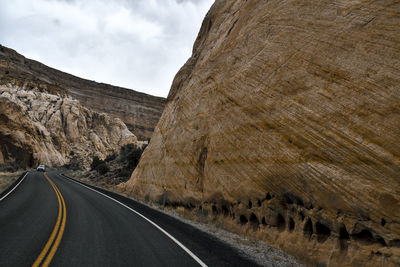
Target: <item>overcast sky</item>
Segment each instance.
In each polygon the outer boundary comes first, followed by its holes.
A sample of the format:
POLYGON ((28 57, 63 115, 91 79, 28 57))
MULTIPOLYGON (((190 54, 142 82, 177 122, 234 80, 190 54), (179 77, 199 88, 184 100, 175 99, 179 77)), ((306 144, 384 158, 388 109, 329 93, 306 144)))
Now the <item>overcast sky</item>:
POLYGON ((167 97, 173 78, 179 69, 191 55, 192 47, 204 17, 215 0, 27 0, 0 0, 0 44, 14 49, 21 54, 29 58, 37 60, 47 65, 83 78, 125 87, 155 95, 167 97))

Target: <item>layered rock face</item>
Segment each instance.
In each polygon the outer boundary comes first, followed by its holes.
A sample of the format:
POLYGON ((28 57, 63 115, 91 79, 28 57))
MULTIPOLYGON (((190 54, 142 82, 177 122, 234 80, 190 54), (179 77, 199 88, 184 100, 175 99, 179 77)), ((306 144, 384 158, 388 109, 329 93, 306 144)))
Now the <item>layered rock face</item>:
POLYGON ((34 85, 31 83, 19 86, 11 84, 5 85, 0 85, 0 165, 16 160, 20 166, 24 167, 45 164, 49 166, 59 166, 70 164, 80 167, 88 167, 94 155, 103 158, 112 153, 118 151, 121 146, 132 143, 137 143, 137 137, 129 131, 124 123, 119 119, 113 118, 106 114, 95 112, 84 107, 78 101, 68 97, 49 93, 46 87, 30 87, 34 85))
POLYGON ((28 59, 10 49, 0 45, 0 78, 1 84, 5 84, 10 81, 31 80, 36 82, 45 83, 67 93, 72 97, 79 100, 82 105, 95 111, 107 113, 114 117, 120 118, 139 139, 146 139, 150 138, 159 119, 165 104, 165 99, 160 97, 153 96, 127 89, 110 85, 82 79, 46 66, 36 61, 28 59))
POLYGON ((331 265, 388 266, 400 264, 400 30, 399 22, 400 5, 399 1, 276 1, 217 0, 207 15, 195 43, 192 56, 176 75, 164 110, 150 143, 132 177, 124 186, 127 192, 138 198, 161 202, 164 185, 167 189, 167 204, 184 206, 196 213, 207 214, 224 219, 227 228, 266 240, 308 262, 331 265))

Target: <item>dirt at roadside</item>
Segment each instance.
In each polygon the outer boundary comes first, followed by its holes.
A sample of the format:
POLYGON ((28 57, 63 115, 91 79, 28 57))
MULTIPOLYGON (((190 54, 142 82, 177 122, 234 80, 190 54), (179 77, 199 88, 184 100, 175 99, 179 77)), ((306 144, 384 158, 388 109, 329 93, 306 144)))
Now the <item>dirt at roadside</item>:
POLYGON ((18 179, 18 178, 24 171, 20 170, 22 171, 10 172, 0 172, 0 193, 2 192, 9 187, 12 183, 18 179))

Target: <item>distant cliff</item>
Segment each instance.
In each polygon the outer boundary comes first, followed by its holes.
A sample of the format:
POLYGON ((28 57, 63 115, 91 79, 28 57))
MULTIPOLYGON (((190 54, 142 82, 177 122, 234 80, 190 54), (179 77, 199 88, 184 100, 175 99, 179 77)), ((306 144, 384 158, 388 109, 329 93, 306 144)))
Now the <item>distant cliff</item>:
POLYGON ((60 90, 72 97, 80 101, 83 106, 98 112, 103 112, 115 117, 119 118, 127 125, 128 129, 136 135, 141 140, 150 138, 157 123, 162 113, 165 103, 165 99, 123 88, 79 78, 75 76, 56 70, 36 61, 28 59, 11 49, 0 45, 0 83, 5 84, 11 80, 13 84, 30 82, 41 83, 45 83, 49 89, 52 88, 60 93, 60 90))
POLYGON ((203 216, 219 225, 246 235, 263 239, 310 263, 335 266, 400 266, 400 3, 396 1, 337 0, 331 1, 277 1, 216 0, 205 18, 194 46, 192 56, 176 75, 168 97, 168 101, 151 140, 130 180, 124 185, 127 193, 145 200, 162 202, 165 186, 168 205, 181 207, 195 216, 203 216))

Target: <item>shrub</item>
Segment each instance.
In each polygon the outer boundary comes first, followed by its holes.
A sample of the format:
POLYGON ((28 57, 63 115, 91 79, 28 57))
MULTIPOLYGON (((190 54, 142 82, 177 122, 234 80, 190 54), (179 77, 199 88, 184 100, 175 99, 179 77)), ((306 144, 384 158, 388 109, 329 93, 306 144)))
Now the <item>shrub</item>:
POLYGON ((108 162, 114 160, 117 156, 117 155, 113 153, 113 154, 108 155, 105 160, 105 162, 108 162))
POLYGON ((26 169, 22 166, 20 166, 20 164, 16 161, 10 161, 12 162, 7 162, 1 166, 0 167, 0 171, 10 172, 14 172, 22 168, 22 169, 26 169))
POLYGON ((100 172, 98 173, 100 174, 104 174, 108 172, 109 170, 108 165, 107 167, 106 162, 105 164, 104 162, 100 164, 96 167, 96 171, 100 172))
POLYGON ((123 169, 119 171, 119 176, 124 177, 129 179, 132 174, 132 171, 126 168, 123 168, 123 169))
POLYGON ((99 159, 96 155, 95 157, 94 155, 93 160, 91 164, 91 170, 96 170, 99 165, 103 163, 104 163, 104 161, 99 159))
POLYGON ((77 156, 72 156, 74 157, 70 160, 69 164, 66 164, 62 167, 69 169, 75 170, 79 170, 82 169, 81 163, 82 165, 82 160, 77 156))
POLYGON ((126 170, 127 168, 128 172, 132 172, 135 169, 139 162, 141 156, 143 152, 146 147, 146 144, 141 147, 139 147, 133 144, 129 144, 124 146, 121 149, 121 153, 120 162, 126 162, 126 170))

